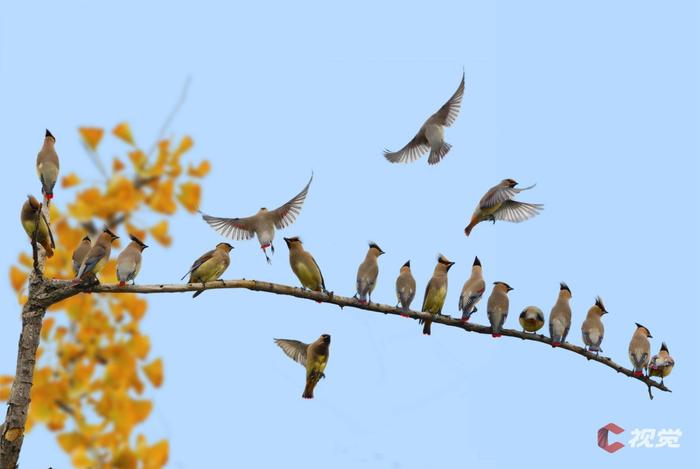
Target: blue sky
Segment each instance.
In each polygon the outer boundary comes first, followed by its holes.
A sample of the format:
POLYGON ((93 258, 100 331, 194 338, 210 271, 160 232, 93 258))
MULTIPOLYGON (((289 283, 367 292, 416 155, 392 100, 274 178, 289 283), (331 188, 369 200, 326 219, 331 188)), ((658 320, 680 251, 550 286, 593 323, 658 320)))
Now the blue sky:
MULTIPOLYGON (((679 365, 666 383, 675 391, 650 401, 643 386, 576 355, 537 344, 465 333, 436 325, 430 338, 412 321, 247 291, 210 291, 193 302, 188 294, 152 296, 144 328, 150 333, 154 356, 165 357, 166 384, 154 393, 155 412, 143 429, 151 440, 170 439, 172 468, 292 466, 394 468, 501 466, 533 460, 545 467, 687 466, 698 459, 698 378, 691 368, 697 356, 697 208, 699 70, 698 8, 693 2, 603 1, 575 2, 355 2, 350 6, 290 3, 126 2, 112 5, 81 2, 4 2, 0 7, 0 139, 10 175, 0 187, 4 220, 16 220, 25 193, 39 189, 33 166, 45 126, 57 136, 63 174, 76 170, 88 180, 99 178, 80 145, 75 128, 81 125, 110 126, 127 119, 140 143, 150 144, 188 76, 193 77, 188 98, 167 135, 191 134, 195 138, 194 158, 209 157, 214 167, 204 186, 202 209, 216 215, 243 216, 290 199, 315 174, 303 212, 283 236, 300 235, 321 266, 329 289, 351 296, 358 265, 371 238, 385 250, 374 300, 394 304, 394 279, 409 257, 418 283, 418 307, 439 251, 454 261, 445 312, 456 315, 458 295, 475 254, 482 259, 486 281, 502 280, 514 287, 507 327, 516 327, 518 312, 531 303, 549 312, 562 279, 573 291, 574 324, 569 339, 580 344, 580 324, 596 294, 606 300, 604 352, 627 366, 627 347, 636 321, 650 327, 654 351, 665 340, 679 365), (398 149, 454 91, 464 68, 467 82, 461 115, 446 136, 454 148, 440 165, 390 165, 380 156, 383 148, 398 149), (483 191, 507 176, 536 187, 519 198, 547 205, 541 216, 522 224, 479 225, 468 239, 461 232, 483 191), (312 402, 300 399, 304 372, 272 343, 273 336, 312 340, 324 331, 333 335, 329 366, 312 402), (628 430, 639 428, 682 428, 681 449, 624 449, 611 456, 596 447, 596 429, 612 421, 628 430)), ((141 283, 177 281, 194 259, 222 239, 197 217, 181 213, 171 221, 176 238, 171 249, 149 248, 139 279, 141 283)), ((268 267, 255 242, 237 242, 226 278, 255 278, 296 285, 287 261, 287 250, 278 234, 277 255, 268 267)), ((7 281, 0 284, 0 373, 14 371, 19 322, 18 306, 7 281)), ((47 431, 37 428, 26 439, 20 467, 65 467, 70 463, 47 431)), ((3 233, 0 270, 6 271, 27 242, 18 222, 3 233)), ((124 154, 125 147, 109 142, 104 155, 124 154)), ((486 323, 484 306, 472 319, 486 323)), ((57 193, 58 205, 72 195, 57 193)))

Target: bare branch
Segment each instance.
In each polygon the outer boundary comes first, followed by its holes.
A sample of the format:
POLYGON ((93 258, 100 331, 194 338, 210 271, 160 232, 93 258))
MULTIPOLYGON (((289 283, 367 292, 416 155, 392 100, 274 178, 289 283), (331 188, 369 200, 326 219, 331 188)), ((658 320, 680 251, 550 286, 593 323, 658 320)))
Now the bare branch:
POLYGON ((187 94, 191 83, 191 76, 188 76, 184 83, 178 100, 173 108, 166 118, 156 138, 153 142, 147 154, 150 157, 160 141, 162 140, 165 133, 187 98, 187 94))

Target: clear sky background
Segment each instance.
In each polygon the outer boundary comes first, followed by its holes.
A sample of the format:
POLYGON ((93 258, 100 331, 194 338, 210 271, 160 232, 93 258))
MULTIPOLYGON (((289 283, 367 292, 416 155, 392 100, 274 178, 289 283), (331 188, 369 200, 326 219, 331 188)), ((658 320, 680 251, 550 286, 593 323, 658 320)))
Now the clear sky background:
MULTIPOLYGON (((650 327, 654 352, 665 339, 678 365, 666 382, 674 391, 649 400, 645 386, 571 353, 530 342, 472 334, 436 325, 428 338, 414 321, 255 292, 214 290, 193 301, 188 294, 150 296, 144 327, 151 337, 153 356, 165 357, 165 385, 153 393, 155 411, 143 429, 151 440, 170 439, 170 468, 263 467, 350 468, 501 467, 533 460, 542 467, 687 467, 698 462, 698 237, 699 14, 694 2, 619 1, 441 2, 264 3, 167 2, 24 2, 0 4, 0 138, 5 176, 1 186, 3 230, 0 271, 5 272, 28 243, 17 219, 26 193, 39 191, 33 164, 47 126, 56 135, 63 175, 74 170, 89 181, 100 177, 80 145, 76 129, 80 124, 110 127, 123 120, 129 121, 139 142, 150 145, 188 76, 192 77, 189 96, 167 135, 193 135, 192 159, 209 158, 214 166, 204 185, 202 210, 220 216, 245 216, 286 201, 316 174, 298 222, 278 235, 276 256, 269 267, 255 241, 237 242, 226 278, 254 278, 295 285, 282 236, 300 235, 321 266, 329 289, 350 296, 370 238, 385 250, 374 300, 394 304, 394 281, 401 265, 410 257, 419 292, 413 306, 419 307, 438 252, 454 260, 445 312, 456 315, 459 292, 476 254, 482 259, 486 281, 503 280, 514 286, 507 327, 517 327, 517 313, 532 303, 549 312, 563 279, 573 290, 574 323, 569 338, 580 345, 580 323, 598 293, 612 313, 605 317, 604 353, 628 367, 627 348, 636 321, 650 327), (454 148, 440 165, 390 165, 381 155, 383 148, 399 149, 454 91, 465 69, 467 82, 461 115, 445 135, 454 148), (462 231, 482 192, 507 176, 536 187, 519 198, 547 206, 541 216, 522 224, 480 224, 468 239, 462 231), (300 399, 305 373, 272 343, 274 336, 310 341, 325 332, 333 334, 330 362, 313 402, 300 399), (596 430, 611 421, 628 430, 636 428, 682 428, 681 449, 624 449, 611 456, 596 446, 596 430)), ((149 248, 138 282, 176 282, 195 258, 223 239, 198 218, 181 212, 170 222, 176 239, 171 249, 149 248)), ((0 373, 13 373, 20 322, 15 296, 6 280, 0 283, 0 373)), ((37 427, 25 440, 21 468, 67 467, 70 463, 49 432, 37 427)), ((126 147, 108 138, 102 152, 106 156, 125 154, 126 147)), ((487 322, 484 302, 473 320, 487 322)), ((58 205, 73 196, 58 190, 58 205)))

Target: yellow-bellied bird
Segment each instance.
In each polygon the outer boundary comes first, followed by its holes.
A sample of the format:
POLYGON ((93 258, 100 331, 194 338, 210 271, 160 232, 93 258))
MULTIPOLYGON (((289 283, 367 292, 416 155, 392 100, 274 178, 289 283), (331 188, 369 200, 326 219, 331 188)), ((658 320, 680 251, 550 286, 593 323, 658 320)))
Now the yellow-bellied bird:
POLYGON ((105 227, 103 231, 98 237, 96 241, 86 255, 76 276, 76 280, 83 280, 87 275, 92 274, 96 276, 110 259, 112 242, 119 238, 117 235, 105 227))
POLYGON ((604 335, 604 326, 602 322, 602 316, 608 313, 600 297, 596 297, 595 303, 588 311, 587 316, 583 323, 581 328, 583 341, 588 351, 595 352, 597 356, 603 350, 600 348, 604 335))
POLYGON ((540 204, 525 203, 512 200, 518 193, 535 187, 535 184, 524 188, 516 188, 517 182, 512 179, 505 179, 497 185, 488 190, 486 194, 482 197, 473 214, 469 224, 465 229, 465 234, 469 236, 473 228, 479 223, 483 221, 492 221, 494 224, 496 220, 518 223, 538 215, 544 206, 540 204))
POLYGON ((289 256, 290 266, 304 288, 307 288, 313 291, 327 292, 323 276, 319 267, 312 255, 305 250, 299 237, 283 238, 289 249, 289 256))
POLYGON ((651 354, 650 353, 650 343, 648 339, 653 337, 652 336, 647 328, 635 322, 636 328, 629 345, 629 357, 633 367, 633 372, 635 376, 642 376, 644 371, 648 368, 651 354))
POLYGON ((397 278, 396 282, 397 308, 400 304, 404 311, 408 311, 415 296, 416 290, 416 282, 412 274, 410 267, 410 259, 401 267, 399 275, 397 278))
POLYGON ((524 331, 535 333, 543 327, 545 320, 544 315, 541 309, 535 306, 527 306, 521 313, 519 317, 519 321, 524 331))
POLYGON ((426 120, 417 133, 403 148, 396 152, 385 150, 384 155, 387 160, 393 163, 409 163, 418 159, 430 149, 428 164, 433 165, 439 163, 449 151, 452 146, 444 141, 444 127, 450 127, 455 121, 460 111, 465 85, 465 77, 463 72, 462 79, 457 89, 450 99, 435 113, 426 120))
MULTIPOLYGON (((423 304, 420 311, 436 315, 441 314, 442 309, 445 301, 448 287, 448 271, 455 263, 449 260, 442 255, 439 255, 437 261, 433 274, 426 287, 423 304)), ((419 322, 424 323, 423 332, 424 335, 430 335, 432 321, 428 319, 424 321, 420 318, 419 322)))
MULTIPOLYGON (((192 265, 189 271, 183 276, 181 280, 190 275, 188 283, 204 283, 216 280, 220 277, 230 264, 230 259, 229 252, 234 248, 226 242, 217 244, 215 249, 207 252, 198 258, 192 265)), ((199 290, 192 295, 194 299, 205 290, 199 290)))
POLYGON ((385 253, 376 243, 370 242, 367 254, 364 260, 360 265, 357 272, 356 283, 356 293, 354 297, 358 299, 360 303, 364 303, 371 302, 371 295, 376 285, 376 281, 378 276, 378 257, 385 253))
POLYGON ((331 340, 330 334, 323 334, 313 343, 307 344, 297 340, 283 339, 274 339, 275 343, 283 350, 285 354, 305 367, 306 371, 306 383, 302 397, 306 399, 312 399, 315 386, 321 378, 326 378, 324 373, 329 357, 329 347, 331 340))
POLYGON ((131 242, 119 255, 117 259, 117 276, 120 286, 124 286, 128 281, 132 281, 132 284, 135 283, 135 278, 140 271, 142 258, 142 251, 149 246, 146 245, 134 235, 130 235, 131 242))
POLYGON ((72 255, 72 263, 75 275, 77 275, 85 257, 89 251, 91 247, 91 239, 86 235, 77 246, 72 255))
POLYGON ((675 364, 674 360, 670 355, 665 342, 662 343, 659 353, 651 358, 649 369, 649 375, 654 376, 661 377, 661 384, 663 384, 663 379, 670 374, 675 364))
POLYGON ((54 148, 55 142, 55 138, 47 128, 46 130, 44 142, 37 156, 36 165, 37 173, 40 179, 42 186, 42 192, 46 200, 51 200, 53 197, 53 190, 58 178, 59 168, 59 163, 58 156, 54 148))
POLYGON ((42 205, 34 196, 28 195, 27 200, 23 205, 21 211, 21 222, 24 229, 28 236, 32 239, 36 230, 36 242, 44 248, 47 257, 52 257, 55 244, 50 227, 43 213, 41 213, 42 205), (37 229, 37 216, 39 221, 38 231, 37 229))
POLYGON ((552 347, 556 347, 565 342, 572 322, 572 314, 570 304, 570 300, 572 296, 571 291, 566 283, 561 282, 559 294, 557 300, 551 310, 549 318, 549 330, 552 347))
POLYGON ((481 263, 477 256, 474 258, 471 275, 464 285, 460 295, 458 307, 462 314, 462 321, 467 322, 472 314, 477 311, 476 305, 479 303, 485 291, 485 283, 483 279, 481 263))
POLYGON ((282 229, 292 224, 301 210, 313 178, 313 173, 310 180, 300 193, 283 205, 273 210, 269 210, 263 206, 255 215, 243 218, 229 218, 215 217, 202 213, 203 219, 215 230, 223 236, 236 240, 246 240, 256 236, 264 253, 267 263, 271 262, 266 250, 269 247, 274 255, 273 241, 276 229, 282 229))
POLYGON ((508 293, 514 289, 506 283, 498 281, 495 283, 487 303, 487 312, 489 321, 492 327, 492 337, 496 338, 501 337, 501 332, 509 311, 509 302, 508 293))

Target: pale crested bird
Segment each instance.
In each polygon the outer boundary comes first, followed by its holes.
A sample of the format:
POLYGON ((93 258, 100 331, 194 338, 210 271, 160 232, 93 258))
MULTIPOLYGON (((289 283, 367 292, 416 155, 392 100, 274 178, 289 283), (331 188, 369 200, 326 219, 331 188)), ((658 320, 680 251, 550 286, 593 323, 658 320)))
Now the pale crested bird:
POLYGON ((58 178, 59 170, 59 159, 54 147, 56 139, 47 128, 46 131, 43 145, 37 155, 36 164, 36 168, 42 187, 42 192, 46 200, 51 200, 53 197, 53 190, 58 178))
POLYGON ((595 352, 597 356, 602 350, 600 346, 604 337, 604 326, 602 320, 602 316, 608 313, 603 303, 602 299, 598 296, 596 297, 595 304, 588 310, 586 318, 582 324, 581 329, 582 333, 582 337, 585 347, 588 351, 595 352))
POLYGON ((635 323, 636 329, 630 342, 628 351, 630 360, 633 366, 633 374, 636 376, 643 376, 645 370, 648 368, 651 354, 650 351, 650 343, 648 339, 653 337, 652 336, 648 329, 640 324, 635 323))
POLYGON ((33 195, 28 195, 26 200, 22 207, 20 217, 23 228, 32 241, 36 230, 36 242, 44 248, 47 257, 52 257, 55 249, 55 245, 52 233, 48 222, 42 209, 42 205, 33 195), (37 219, 38 221, 38 230, 37 227, 37 219))
POLYGON ((142 257, 142 251, 149 247, 134 235, 130 235, 131 242, 119 255, 117 259, 117 266, 116 270, 117 274, 117 278, 120 286, 123 286, 130 281, 135 284, 135 279, 139 272, 141 267, 142 257))
POLYGON ((469 224, 465 229, 465 234, 469 236, 473 228, 479 223, 483 221, 491 221, 494 223, 498 220, 518 223, 529 219, 537 215, 542 211, 544 206, 541 204, 535 204, 516 201, 512 199, 519 193, 533 188, 536 184, 523 188, 516 188, 517 182, 512 179, 505 179, 497 185, 488 190, 479 202, 472 216, 469 224))
POLYGON ((435 113, 426 120, 417 133, 403 148, 395 152, 385 150, 384 155, 387 160, 393 163, 409 163, 415 161, 430 149, 428 162, 431 166, 440 162, 450 150, 451 145, 444 140, 444 128, 449 127, 454 123, 460 111, 465 85, 464 72, 461 81, 457 89, 450 99, 435 113))
POLYGON ((89 251, 91 247, 91 241, 90 237, 86 235, 77 246, 72 255, 72 265, 74 270, 74 274, 78 275, 77 274, 82 264, 85 257, 89 251))
POLYGON ((571 290, 566 283, 561 282, 558 297, 554 305, 551 310, 549 318, 549 330, 552 347, 556 347, 565 342, 572 322, 572 313, 570 305, 570 300, 572 296, 571 290))
MULTIPOLYGON (((437 262, 432 276, 426 287, 423 304, 420 311, 429 313, 433 315, 440 315, 445 302, 448 286, 448 272, 455 262, 450 261, 444 256, 441 253, 438 257, 437 262)), ((432 321, 429 319, 426 320, 420 319, 419 323, 424 323, 423 332, 424 335, 431 335, 431 327, 432 321)))
MULTIPOLYGON (((198 258, 192 265, 188 272, 183 276, 181 280, 190 275, 188 283, 200 283, 204 284, 218 279, 230 265, 230 259, 229 252, 234 248, 230 244, 225 242, 217 244, 215 249, 207 252, 198 258)), ((198 290, 193 295, 194 299, 205 290, 198 290)))
POLYGON ((274 342, 283 350, 285 354, 305 367, 306 371, 306 384, 303 392, 302 397, 306 399, 312 399, 315 386, 321 378, 326 378, 324 373, 329 357, 329 349, 331 338, 329 334, 323 334, 315 342, 308 344, 297 340, 287 339, 274 339, 274 342))
POLYGON ((520 313, 519 320, 524 332, 536 333, 538 331, 542 328, 545 322, 544 314, 541 309, 535 306, 528 306, 520 313))
POLYGON ((460 295, 458 307, 462 314, 462 321, 467 322, 473 313, 477 311, 476 305, 480 302, 485 291, 485 284, 482 273, 482 266, 478 257, 475 257, 472 268, 471 276, 467 280, 464 285, 460 295))
POLYGON ((91 274, 95 276, 100 272, 109 260, 111 253, 112 242, 120 238, 106 227, 105 227, 98 237, 96 241, 86 255, 76 277, 76 281, 83 280, 87 275, 91 274))
POLYGON ((324 279, 322 274, 320 268, 311 254, 305 250, 299 237, 295 237, 287 238, 283 238, 287 245, 289 250, 289 259, 291 268, 301 283, 303 287, 313 291, 327 292, 324 279))
POLYGON ((236 240, 246 240, 256 236, 264 253, 267 263, 271 262, 266 250, 269 247, 274 255, 274 247, 273 242, 275 234, 275 229, 282 229, 292 224, 301 210, 313 178, 313 174, 301 192, 283 205, 273 210, 269 210, 263 206, 255 215, 243 218, 230 218, 216 217, 201 213, 204 220, 216 231, 226 237, 236 240))
POLYGON ((514 289, 504 282, 496 281, 495 283, 487 303, 487 315, 492 328, 492 337, 497 338, 502 336, 501 332, 509 311, 509 300, 508 293, 514 289))
POLYGON ((371 295, 376 285, 376 281, 378 276, 378 257, 386 253, 375 243, 370 241, 368 250, 365 258, 358 268, 356 280, 356 293, 354 296, 361 303, 371 303, 371 295))
POLYGON ((416 293, 416 282, 412 274, 410 266, 410 259, 400 268, 400 272, 396 282, 397 308, 399 304, 404 311, 408 311, 416 293))
POLYGON ((661 383, 663 386, 663 379, 670 374, 675 364, 674 360, 670 355, 665 342, 662 342, 660 350, 657 354, 652 357, 649 366, 649 376, 661 377, 661 383))

